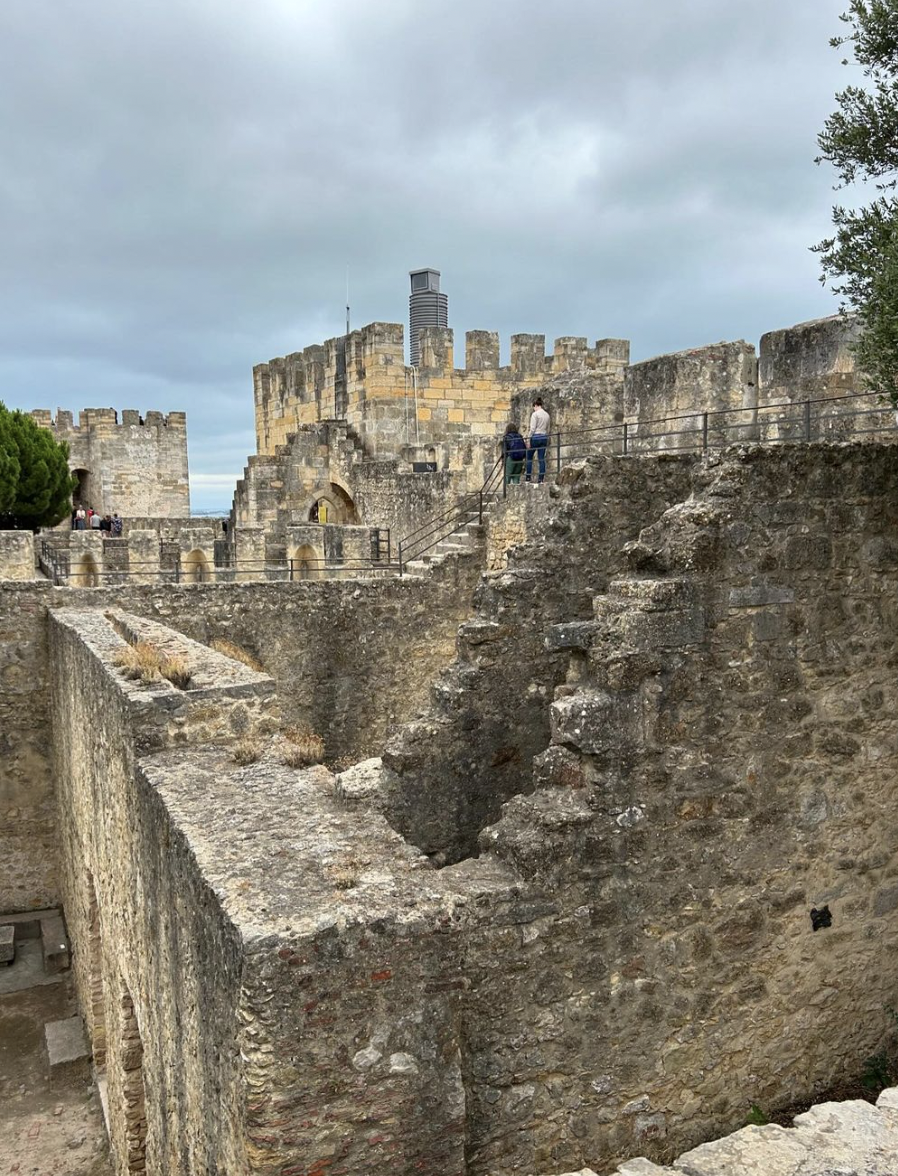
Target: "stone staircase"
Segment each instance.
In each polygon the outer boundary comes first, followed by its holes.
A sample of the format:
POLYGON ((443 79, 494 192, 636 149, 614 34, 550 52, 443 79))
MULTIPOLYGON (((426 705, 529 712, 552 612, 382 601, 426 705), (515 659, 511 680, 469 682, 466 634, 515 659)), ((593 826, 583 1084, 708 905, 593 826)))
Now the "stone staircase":
MULTIPOLYGON (((475 521, 466 523, 457 531, 437 543, 428 551, 404 565, 404 572, 413 575, 427 574, 432 568, 445 563, 448 558, 469 553, 473 554, 481 551, 485 543, 486 527, 475 521)), ((485 521, 488 516, 489 508, 485 504, 483 513, 485 521)))

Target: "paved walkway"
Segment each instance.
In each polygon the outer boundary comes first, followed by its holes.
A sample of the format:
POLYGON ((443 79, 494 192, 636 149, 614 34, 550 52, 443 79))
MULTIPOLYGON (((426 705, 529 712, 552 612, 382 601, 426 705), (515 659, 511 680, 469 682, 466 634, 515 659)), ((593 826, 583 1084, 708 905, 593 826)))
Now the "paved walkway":
MULTIPOLYGON (((44 978, 39 967, 35 970, 30 943, 26 943, 15 965, 1 969, 3 982, 0 992, 0 1176, 112 1176, 96 1089, 82 1081, 59 1086, 49 1082, 44 1030, 45 1022, 65 1018, 76 1013, 70 974, 44 978), (12 992, 20 979, 29 982, 29 986, 12 992)), ((40 957, 40 943, 32 944, 40 957)))

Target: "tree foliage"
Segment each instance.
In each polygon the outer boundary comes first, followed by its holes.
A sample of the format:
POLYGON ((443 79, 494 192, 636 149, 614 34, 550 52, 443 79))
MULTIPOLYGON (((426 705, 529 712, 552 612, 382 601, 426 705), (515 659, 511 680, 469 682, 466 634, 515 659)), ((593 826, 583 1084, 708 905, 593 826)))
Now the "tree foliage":
POLYGON ((10 414, 0 402, 0 520, 11 510, 15 501, 16 489, 18 484, 19 470, 18 453, 13 438, 13 428, 10 414))
POLYGON ((30 529, 55 525, 69 513, 74 482, 68 468, 68 448, 66 444, 57 442, 49 430, 39 427, 30 416, 20 411, 9 412, 0 402, 0 527, 30 529))
POLYGON ((829 280, 844 299, 844 306, 857 314, 862 332, 855 351, 870 388, 885 392, 898 406, 898 199, 895 194, 898 177, 898 0, 853 0, 841 18, 849 32, 830 41, 835 49, 849 47, 866 80, 864 85, 851 85, 836 95, 838 108, 827 120, 818 140, 821 153, 817 162, 829 161, 838 171, 841 187, 858 183, 871 185, 877 194, 866 207, 853 209, 837 206, 833 211, 835 235, 815 247, 822 257, 823 281, 829 280))

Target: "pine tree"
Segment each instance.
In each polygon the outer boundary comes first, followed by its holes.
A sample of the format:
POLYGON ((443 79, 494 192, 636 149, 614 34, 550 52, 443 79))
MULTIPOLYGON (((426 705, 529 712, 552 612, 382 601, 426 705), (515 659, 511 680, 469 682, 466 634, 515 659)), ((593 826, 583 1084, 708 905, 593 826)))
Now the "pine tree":
POLYGON ((3 526, 2 520, 12 509, 15 499, 19 473, 19 466, 17 448, 13 439, 11 415, 0 401, 0 526, 3 526))
POLYGON ((837 293, 843 295, 845 308, 856 313, 862 330, 855 354, 870 388, 886 393, 898 408, 898 200, 894 194, 898 180, 898 0, 852 0, 849 10, 840 17, 850 32, 831 41, 834 48, 850 47, 854 60, 863 68, 866 86, 850 86, 836 95, 838 109, 829 117, 818 139, 821 154, 817 162, 828 161, 837 168, 842 186, 857 183, 871 184, 878 195, 865 207, 850 209, 838 206, 832 211, 836 235, 815 247, 822 257, 823 281, 831 280, 837 293))
POLYGON ((0 445, 9 460, 11 456, 18 468, 11 502, 5 509, 3 526, 35 530, 42 526, 54 526, 69 513, 74 482, 68 470, 68 448, 66 444, 57 442, 49 430, 40 428, 30 416, 18 410, 10 413, 3 408, 6 440, 0 439, 0 445))

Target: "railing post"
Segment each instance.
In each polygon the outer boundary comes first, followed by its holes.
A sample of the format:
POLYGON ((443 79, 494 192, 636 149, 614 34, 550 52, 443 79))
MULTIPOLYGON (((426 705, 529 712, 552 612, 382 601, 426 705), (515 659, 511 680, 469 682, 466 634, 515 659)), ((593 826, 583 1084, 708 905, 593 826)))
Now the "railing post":
POLYGON ((808 398, 804 403, 804 414, 805 436, 805 442, 811 442, 811 402, 808 398))
POLYGON ((556 481, 561 468, 561 434, 559 431, 556 435, 556 481))
POLYGON ((628 455, 628 426, 627 422, 624 422, 622 428, 623 432, 622 439, 622 455, 628 455))
POLYGON ((483 493, 482 489, 478 491, 478 525, 483 526, 483 493))
POLYGON ((398 544, 398 564, 399 576, 402 577, 403 573, 403 544, 401 539, 398 544))
POLYGON ((289 566, 289 579, 292 583, 294 579, 294 561, 292 557, 288 560, 289 566))
POLYGON ((703 452, 707 452, 709 435, 709 415, 707 411, 702 414, 702 448, 703 452))
POLYGON ((503 500, 507 498, 508 470, 508 461, 510 460, 505 453, 503 447, 503 454, 501 458, 502 466, 502 494, 503 500))

